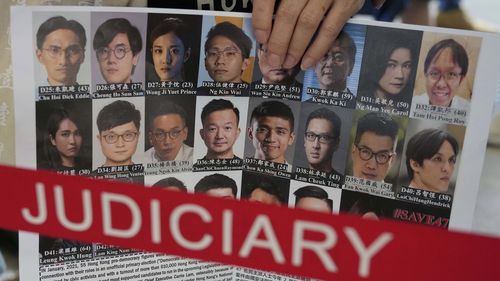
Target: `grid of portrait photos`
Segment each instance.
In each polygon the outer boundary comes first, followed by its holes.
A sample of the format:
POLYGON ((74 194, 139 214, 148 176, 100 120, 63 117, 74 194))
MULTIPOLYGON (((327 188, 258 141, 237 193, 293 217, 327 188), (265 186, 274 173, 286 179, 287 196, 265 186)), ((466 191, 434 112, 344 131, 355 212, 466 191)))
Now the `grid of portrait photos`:
MULTIPOLYGON (((328 213, 350 213, 373 219, 383 218, 447 228, 467 123, 481 38, 347 23, 327 54, 312 68, 302 71, 298 66, 291 69, 271 66, 266 60, 266 47, 257 44, 251 30, 251 19, 239 17, 152 13, 69 12, 62 15, 49 12, 35 12, 33 20, 34 53, 36 89, 37 166, 61 173, 143 184, 148 188, 157 188, 299 208, 328 213)), ((52 249, 67 245, 84 255, 96 252, 94 248, 71 241, 55 239, 40 244, 47 249, 46 261, 51 263, 52 249)))

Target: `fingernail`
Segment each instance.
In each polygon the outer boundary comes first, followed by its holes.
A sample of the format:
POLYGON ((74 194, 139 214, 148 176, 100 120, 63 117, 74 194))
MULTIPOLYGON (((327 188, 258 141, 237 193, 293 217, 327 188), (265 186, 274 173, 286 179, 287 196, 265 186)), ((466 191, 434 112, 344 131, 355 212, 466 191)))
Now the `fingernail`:
POLYGON ((268 33, 266 31, 262 30, 255 30, 254 32, 256 39, 259 43, 263 44, 267 41, 268 33))
POLYGON ((276 67, 281 65, 281 57, 276 54, 269 52, 267 54, 267 61, 271 66, 276 67))
POLYGON ((303 59, 301 65, 301 69, 304 71, 313 66, 314 62, 314 60, 310 57, 306 57, 304 58, 303 59))
POLYGON ((292 56, 288 54, 285 59, 284 63, 283 64, 283 68, 288 69, 292 68, 293 67, 297 64, 297 60, 292 56))

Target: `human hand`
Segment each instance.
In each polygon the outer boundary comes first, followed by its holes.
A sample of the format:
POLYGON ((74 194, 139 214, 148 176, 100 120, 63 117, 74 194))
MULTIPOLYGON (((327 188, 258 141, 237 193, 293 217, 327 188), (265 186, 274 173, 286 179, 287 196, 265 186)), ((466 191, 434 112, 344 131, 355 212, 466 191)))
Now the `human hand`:
MULTIPOLYGON (((281 66, 285 68, 291 68, 302 60, 301 65, 302 70, 311 67, 324 56, 332 45, 335 39, 348 19, 361 8, 365 0, 282 0, 279 6, 273 23, 273 13, 275 0, 253 0, 253 26, 256 38, 259 43, 266 45, 266 54, 268 63, 274 67, 281 66), (318 32, 313 43, 309 46, 311 40, 316 31, 318 32)), ((373 4, 377 8, 381 6, 384 0, 372 0, 373 4)))

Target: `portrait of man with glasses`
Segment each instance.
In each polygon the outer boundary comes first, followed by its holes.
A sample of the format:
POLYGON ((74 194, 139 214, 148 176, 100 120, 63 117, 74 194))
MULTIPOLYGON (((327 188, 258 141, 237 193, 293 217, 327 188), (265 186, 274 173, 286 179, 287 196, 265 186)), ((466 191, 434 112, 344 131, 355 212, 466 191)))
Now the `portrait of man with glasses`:
POLYGON ((424 63, 423 71, 425 78, 425 93, 413 96, 412 105, 413 108, 417 104, 431 105, 454 108, 467 111, 469 110, 470 104, 469 100, 459 95, 460 87, 466 76, 470 67, 468 53, 460 43, 453 39, 444 39, 434 44, 427 53, 424 63))
POLYGON ((217 82, 224 82, 243 83, 241 75, 249 67, 250 63, 249 57, 252 46, 252 41, 249 36, 244 33, 242 29, 231 23, 226 21, 217 24, 211 28, 207 35, 207 39, 204 46, 205 54, 205 67, 211 79, 217 82))
POLYGON ((99 26, 95 33, 93 43, 93 48, 95 52, 101 74, 106 83, 132 83, 132 76, 139 61, 140 53, 142 49, 142 41, 141 34, 138 28, 132 24, 128 19, 122 18, 113 18, 107 20, 99 26))
POLYGON ((357 123, 356 134, 351 148, 352 170, 352 176, 373 181, 384 181, 396 157, 396 149, 398 137, 399 126, 397 122, 388 114, 380 112, 370 112, 360 117, 357 123))
POLYGON ((85 57, 86 36, 84 27, 77 20, 69 20, 62 16, 56 16, 48 19, 41 24, 38 29, 36 35, 36 56, 39 62, 44 66, 46 73, 46 79, 41 82, 38 86, 59 86, 74 85, 78 84, 77 77, 81 65, 84 61, 85 57))
POLYGON ((304 134, 304 149, 307 160, 309 164, 309 168, 329 174, 341 174, 333 168, 332 158, 339 145, 341 128, 341 119, 336 113, 326 108, 322 107, 311 112, 307 118, 306 127, 304 134))
POLYGON ((153 108, 149 120, 149 125, 148 138, 149 142, 152 147, 147 150, 145 160, 148 163, 154 163, 162 161, 191 161, 193 154, 193 148, 185 143, 188 137, 189 130, 187 121, 188 115, 185 109, 176 103, 169 100, 160 102, 157 100, 159 104, 153 108))
POLYGON ((340 92, 351 93, 350 89, 347 88, 347 78, 351 75, 355 61, 356 51, 356 46, 351 36, 346 31, 341 31, 330 49, 325 56, 316 63, 314 69, 319 86, 320 89, 329 90, 340 92))
POLYGON ((346 166, 346 160, 349 144, 349 134, 351 128, 342 124, 351 124, 352 120, 352 110, 339 107, 328 107, 324 105, 315 103, 302 103, 298 132, 300 132, 300 136, 297 140, 293 164, 293 179, 299 181, 330 186, 331 187, 341 188, 344 178, 344 173, 346 166))
POLYGON ((116 100, 104 106, 98 113, 96 122, 98 131, 96 137, 105 158, 104 163, 100 166, 104 167, 132 165, 141 163, 134 163, 132 158, 136 151, 140 135, 140 129, 141 113, 132 102, 124 100, 116 100))

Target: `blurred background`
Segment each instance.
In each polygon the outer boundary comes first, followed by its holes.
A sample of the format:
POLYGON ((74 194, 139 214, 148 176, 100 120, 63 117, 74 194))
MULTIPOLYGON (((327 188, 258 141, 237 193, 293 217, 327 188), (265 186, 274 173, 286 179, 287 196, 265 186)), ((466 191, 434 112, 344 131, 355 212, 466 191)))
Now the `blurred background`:
MULTIPOLYGON (((473 227, 476 232, 500 236, 500 177, 498 173, 500 170, 500 77, 496 80, 497 86, 495 107, 491 123, 488 146, 484 164, 474 219, 473 227)), ((487 22, 500 28, 500 18, 497 13, 500 11, 500 1, 482 0, 462 0, 463 8, 471 18, 487 22)), ((433 3, 433 11, 437 11, 437 3, 433 3)))

